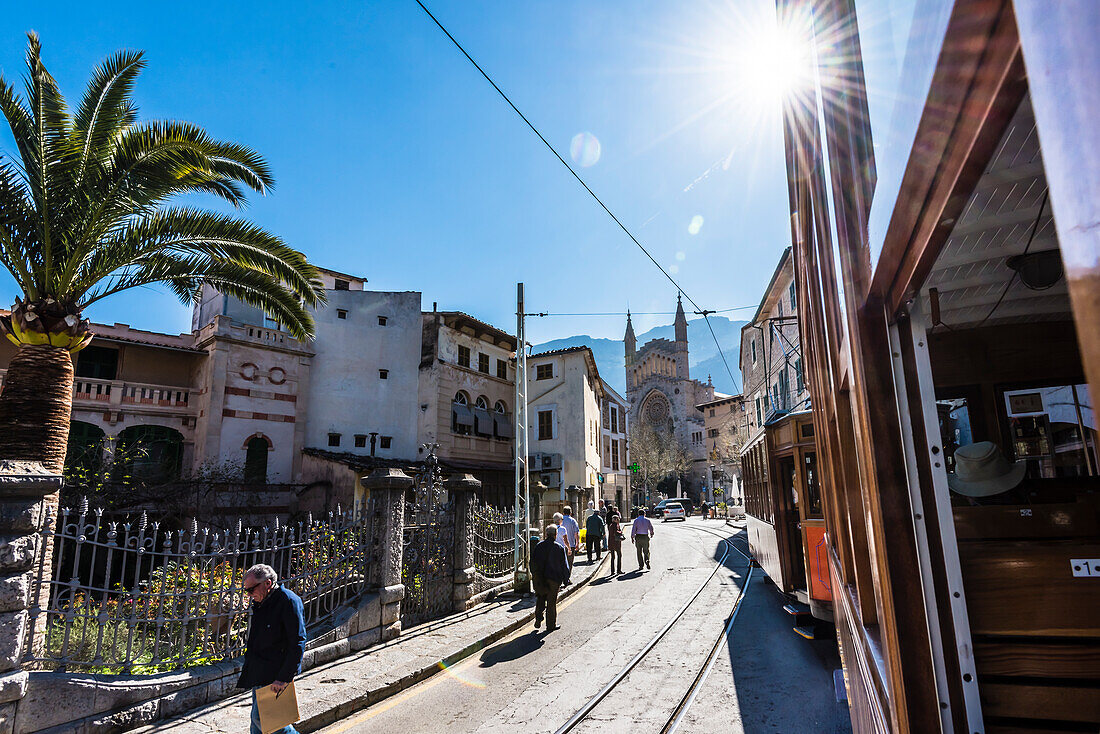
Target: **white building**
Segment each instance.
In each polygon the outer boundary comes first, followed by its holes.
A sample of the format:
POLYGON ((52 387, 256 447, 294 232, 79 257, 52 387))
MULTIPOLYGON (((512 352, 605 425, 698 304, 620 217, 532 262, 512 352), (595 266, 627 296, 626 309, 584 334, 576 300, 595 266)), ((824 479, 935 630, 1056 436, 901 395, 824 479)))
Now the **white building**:
POLYGON ((603 480, 600 491, 600 497, 611 502, 622 512, 628 512, 631 498, 630 486, 631 482, 630 461, 628 453, 628 425, 629 403, 608 385, 606 381, 601 380, 603 390, 601 431, 602 449, 602 472, 603 480))
POLYGON ((574 505, 579 514, 585 502, 596 497, 602 465, 601 405, 606 394, 591 350, 585 346, 580 346, 528 356, 528 415, 531 458, 532 485, 537 475, 549 490, 548 495, 574 505))

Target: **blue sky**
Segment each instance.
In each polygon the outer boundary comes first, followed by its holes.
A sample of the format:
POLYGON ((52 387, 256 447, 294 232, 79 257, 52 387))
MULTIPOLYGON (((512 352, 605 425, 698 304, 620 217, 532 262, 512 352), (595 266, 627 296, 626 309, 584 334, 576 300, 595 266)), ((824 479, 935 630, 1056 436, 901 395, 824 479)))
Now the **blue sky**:
MULTIPOLYGON (((148 65, 135 95, 144 119, 187 119, 214 135, 253 146, 269 160, 278 183, 272 195, 254 199, 246 214, 303 251, 318 265, 368 277, 368 289, 423 291, 423 307, 463 310, 512 331, 516 281, 525 281, 529 310, 554 312, 667 311, 675 307, 675 290, 561 166, 411 0, 362 3, 17 3, 6 8, 0 23, 0 69, 11 82, 21 80, 28 29, 42 36, 45 62, 74 106, 94 65, 118 48, 144 49, 148 65)), ((579 173, 702 307, 717 309, 756 304, 789 235, 778 102, 744 54, 775 24, 773 0, 545 2, 432 0, 429 7, 565 157, 576 134, 589 133, 600 142, 595 163, 592 144, 579 152, 579 173)), ((99 303, 89 312, 93 320, 172 332, 189 330, 189 310, 165 292, 144 288, 99 303)), ((534 319, 528 330, 532 342, 581 333, 621 338, 622 317, 534 319)), ((13 302, 14 284, 5 273, 0 279, 0 304, 13 302)), ((672 318, 642 316, 635 321, 639 331, 672 318)), ((725 315, 746 319, 752 310, 725 315)), ((0 133, 5 156, 12 148, 0 133)))

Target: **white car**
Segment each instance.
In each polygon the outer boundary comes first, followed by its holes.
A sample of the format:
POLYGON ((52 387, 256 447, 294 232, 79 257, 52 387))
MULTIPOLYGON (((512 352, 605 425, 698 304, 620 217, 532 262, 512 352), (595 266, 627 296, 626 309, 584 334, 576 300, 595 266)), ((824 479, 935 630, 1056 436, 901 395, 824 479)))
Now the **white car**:
POLYGON ((672 502, 665 504, 663 510, 662 523, 671 519, 678 519, 686 521, 686 513, 684 508, 681 504, 672 502))

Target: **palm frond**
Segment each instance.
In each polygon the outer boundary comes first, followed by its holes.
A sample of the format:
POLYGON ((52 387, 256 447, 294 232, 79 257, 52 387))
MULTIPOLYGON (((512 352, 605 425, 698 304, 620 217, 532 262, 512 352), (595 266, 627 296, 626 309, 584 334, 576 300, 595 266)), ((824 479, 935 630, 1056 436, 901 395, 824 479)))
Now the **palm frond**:
POLYGON ((220 260, 201 254, 174 254, 162 251, 148 254, 137 263, 114 274, 102 281, 100 287, 86 295, 81 304, 82 308, 96 301, 127 289, 155 283, 166 283, 184 303, 193 303, 202 285, 211 285, 219 291, 262 309, 273 317, 297 339, 304 340, 312 337, 314 326, 313 318, 296 296, 269 274, 232 262, 220 260))
POLYGON ((324 301, 324 292, 318 273, 302 254, 252 223, 226 215, 188 208, 173 208, 134 220, 116 235, 101 242, 83 265, 72 284, 72 290, 78 297, 112 272, 147 261, 148 256, 163 252, 182 255, 199 255, 215 261, 232 262, 246 268, 259 271, 274 279, 304 303, 313 306, 324 301))
POLYGON ((135 80, 145 65, 141 52, 120 51, 100 65, 95 71, 73 120, 71 147, 74 155, 74 176, 77 187, 81 184, 88 167, 108 156, 117 138, 135 120, 136 112, 130 100, 135 80))
POLYGON ((298 338, 308 338, 314 325, 307 309, 326 300, 318 273, 303 255, 263 229, 243 219, 196 209, 169 207, 170 200, 184 193, 212 194, 241 208, 249 191, 267 193, 274 184, 268 164, 256 151, 239 144, 217 140, 191 123, 161 121, 138 123, 132 96, 134 84, 144 65, 141 52, 120 52, 104 61, 94 72, 79 106, 72 117, 54 79, 43 64, 38 36, 29 33, 25 97, 21 97, 0 75, 0 109, 12 133, 20 157, 8 163, 0 156, 0 264, 11 272, 29 300, 50 299, 75 310, 122 290, 161 281, 184 301, 193 301, 204 284, 266 310, 298 338))

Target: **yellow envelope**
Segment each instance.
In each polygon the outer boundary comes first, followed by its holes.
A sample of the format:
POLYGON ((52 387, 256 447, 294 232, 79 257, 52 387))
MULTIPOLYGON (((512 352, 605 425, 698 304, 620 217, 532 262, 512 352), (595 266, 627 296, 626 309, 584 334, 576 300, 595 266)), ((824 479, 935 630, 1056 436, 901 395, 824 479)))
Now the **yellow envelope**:
POLYGON ((298 722, 300 718, 294 682, 292 681, 277 697, 271 685, 256 690, 256 695, 261 727, 264 734, 270 734, 284 727, 298 722))

